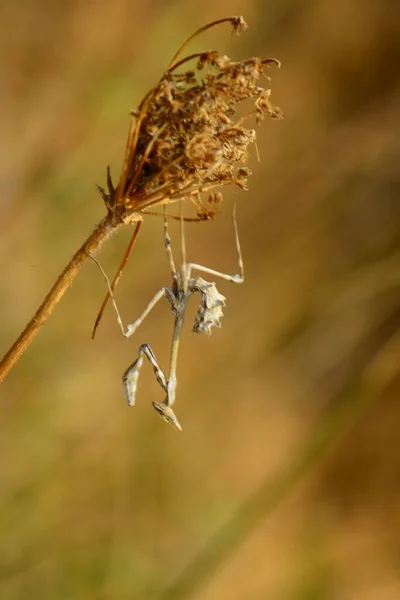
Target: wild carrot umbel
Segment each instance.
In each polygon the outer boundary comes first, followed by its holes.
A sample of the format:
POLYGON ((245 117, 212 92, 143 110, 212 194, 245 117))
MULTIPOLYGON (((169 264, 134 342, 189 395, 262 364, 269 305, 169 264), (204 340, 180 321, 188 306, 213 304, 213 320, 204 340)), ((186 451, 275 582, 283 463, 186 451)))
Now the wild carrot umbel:
MULTIPOLYGON (((178 50, 157 85, 147 93, 132 117, 121 175, 118 184, 114 187, 109 168, 107 168, 107 189, 99 188, 108 213, 77 252, 64 270, 30 322, 0 363, 0 383, 4 379, 45 322, 89 255, 95 254, 102 242, 123 224, 136 224, 131 244, 111 285, 114 290, 140 228, 144 215, 151 214, 154 207, 191 198, 199 207, 198 220, 206 220, 211 217, 202 196, 231 183, 245 190, 250 171, 246 165, 249 145, 255 143, 255 131, 243 125, 252 115, 258 123, 264 116, 279 117, 281 113, 269 103, 270 90, 261 86, 266 68, 272 64, 280 65, 277 60, 252 58, 236 62, 214 50, 183 56, 186 48, 193 38, 210 28, 225 22, 233 26, 234 32, 239 33, 247 27, 242 17, 232 17, 213 22, 198 29, 178 50), (245 101, 254 101, 246 116, 239 118, 238 111, 245 101)), ((107 296, 99 315, 98 322, 108 298, 107 296)))
MULTIPOLYGON (((177 53, 157 85, 147 93, 136 111, 132 112, 132 122, 128 138, 122 172, 118 185, 114 189, 109 170, 107 176, 108 191, 99 188, 109 212, 120 214, 121 218, 131 218, 132 212, 145 214, 148 209, 157 205, 174 202, 187 198, 196 198, 201 194, 228 184, 234 184, 245 189, 249 171, 246 167, 249 145, 255 142, 255 131, 242 126, 247 117, 240 119, 236 117, 239 106, 248 99, 253 99, 256 104, 248 116, 254 114, 259 122, 266 114, 273 117, 280 117, 280 111, 270 105, 269 98, 270 92, 259 85, 266 66, 279 63, 274 59, 253 58, 235 62, 215 51, 192 54, 180 59, 186 42, 177 53), (190 70, 179 71, 189 63, 193 65, 190 70)), ((240 16, 209 24, 207 28, 224 21, 230 22, 238 33, 247 27, 240 16)), ((203 31, 203 27, 195 35, 203 31)))

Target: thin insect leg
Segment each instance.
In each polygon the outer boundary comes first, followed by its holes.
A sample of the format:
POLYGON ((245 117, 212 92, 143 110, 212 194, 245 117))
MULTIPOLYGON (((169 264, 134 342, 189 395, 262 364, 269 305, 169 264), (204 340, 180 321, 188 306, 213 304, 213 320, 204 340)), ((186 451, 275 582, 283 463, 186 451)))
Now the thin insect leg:
POLYGON ((131 406, 135 405, 135 400, 139 375, 143 364, 143 357, 146 356, 152 366, 158 383, 167 394, 167 399, 163 402, 152 401, 154 408, 161 418, 172 425, 176 430, 183 431, 173 410, 168 404, 169 383, 155 356, 154 352, 148 344, 142 344, 139 349, 138 357, 127 369, 122 378, 124 395, 128 404, 131 406))
POLYGON ((135 399, 138 379, 143 362, 143 357, 146 356, 153 368, 157 381, 164 391, 167 391, 167 381, 165 375, 158 362, 151 348, 148 344, 144 344, 139 347, 138 357, 128 368, 123 375, 122 379, 124 394, 128 404, 132 407, 135 403, 135 399))
POLYGON ((155 306, 162 298, 166 297, 166 288, 164 287, 154 296, 140 316, 131 324, 128 325, 125 334, 124 332, 125 337, 130 337, 142 323, 144 320, 155 306))
POLYGON ((236 202, 233 208, 233 223, 235 235, 236 248, 237 252, 237 257, 239 269, 239 274, 231 275, 217 271, 201 265, 193 263, 188 263, 186 267, 186 278, 190 279, 191 272, 193 269, 216 276, 228 281, 235 283, 243 283, 244 279, 244 269, 242 255, 241 250, 236 219, 236 202))
POLYGON ((180 226, 181 248, 181 260, 182 262, 181 271, 183 275, 182 280, 182 286, 185 293, 187 292, 188 282, 189 277, 187 275, 186 251, 186 245, 184 225, 182 202, 180 205, 180 226))
MULTIPOLYGON (((143 221, 141 220, 137 222, 135 230, 125 252, 116 274, 113 279, 111 286, 111 290, 114 291, 121 277, 130 255, 135 244, 143 221)), ((110 299, 110 293, 108 292, 105 297, 100 309, 98 315, 96 319, 92 333, 92 339, 94 339, 98 326, 102 318, 105 309, 110 299)))
POLYGON ((123 336, 128 338, 132 335, 141 324, 145 318, 159 301, 163 298, 166 294, 165 288, 162 288, 153 298, 149 303, 141 315, 131 324, 129 324, 125 330, 114 295, 111 286, 110 282, 104 270, 100 264, 97 259, 91 256, 92 260, 96 263, 100 270, 106 282, 110 296, 117 318, 117 320, 121 330, 123 336))
POLYGON ((164 244, 166 249, 169 267, 174 281, 174 283, 177 279, 177 274, 173 256, 171 245, 171 238, 169 234, 168 227, 168 222, 166 209, 166 205, 164 205, 164 244))

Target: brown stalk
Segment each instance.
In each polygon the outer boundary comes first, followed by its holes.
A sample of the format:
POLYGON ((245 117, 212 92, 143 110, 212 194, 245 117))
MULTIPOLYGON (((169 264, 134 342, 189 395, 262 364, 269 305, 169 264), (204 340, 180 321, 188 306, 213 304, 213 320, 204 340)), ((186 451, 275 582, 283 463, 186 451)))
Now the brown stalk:
MULTIPOLYGON (((123 224, 137 224, 134 233, 112 284, 112 290, 117 285, 136 240, 147 209, 189 199, 199 208, 197 218, 188 220, 211 220, 216 214, 212 204, 205 204, 200 196, 214 189, 231 184, 245 189, 250 170, 246 168, 249 145, 255 143, 255 132, 242 126, 241 120, 233 126, 236 113, 243 101, 252 99, 256 108, 250 113, 255 115, 257 124, 266 115, 280 118, 280 111, 269 104, 270 91, 259 86, 264 67, 276 60, 252 58, 234 62, 216 51, 192 54, 182 58, 182 53, 194 37, 214 26, 227 22, 233 26, 234 32, 239 33, 247 27, 242 17, 231 17, 210 23, 198 29, 178 50, 157 85, 146 94, 132 118, 127 139, 123 165, 119 183, 114 188, 109 167, 107 169, 107 189, 97 186, 107 209, 107 216, 101 221, 64 270, 32 319, 0 363, 0 384, 18 360, 52 312, 88 256, 96 253, 102 242, 123 224), (197 63, 192 70, 181 72, 176 70, 196 58, 197 63)), ((95 324, 93 336, 97 328, 109 298, 107 293, 95 324)))
POLYGON ((184 50, 191 42, 197 36, 209 29, 220 24, 228 22, 232 24, 234 28, 234 32, 241 33, 247 26, 247 25, 242 17, 230 17, 228 18, 223 18, 212 22, 201 27, 192 34, 182 45, 175 54, 169 65, 168 70, 171 70, 175 65, 177 60, 184 50))
MULTIPOLYGON (((124 255, 118 269, 111 283, 111 289, 113 292, 122 275, 125 266, 133 249, 137 239, 142 223, 142 221, 138 221, 135 228, 134 232, 128 245, 124 255)), ((110 293, 108 291, 100 309, 93 328, 92 335, 92 339, 94 339, 97 328, 100 322, 105 309, 109 301, 110 297, 110 293)))
POLYGON ((38 332, 40 328, 46 321, 76 276, 88 256, 98 250, 100 246, 122 223, 113 223, 112 215, 107 215, 96 227, 92 233, 78 250, 58 278, 56 282, 31 320, 15 342, 0 362, 0 383, 2 383, 9 372, 16 363, 32 341, 38 332))

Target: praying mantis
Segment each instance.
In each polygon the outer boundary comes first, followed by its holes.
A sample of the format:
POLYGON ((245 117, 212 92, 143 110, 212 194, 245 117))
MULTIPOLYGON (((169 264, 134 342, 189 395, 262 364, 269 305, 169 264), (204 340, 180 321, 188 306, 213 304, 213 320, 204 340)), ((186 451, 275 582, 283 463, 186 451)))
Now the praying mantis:
POLYGON ((139 347, 138 356, 123 374, 122 379, 124 395, 129 406, 135 405, 138 380, 145 356, 153 367, 156 380, 167 396, 162 402, 153 401, 152 405, 161 418, 178 430, 183 431, 172 407, 176 399, 177 375, 177 362, 181 331, 189 297, 198 292, 201 298, 193 327, 193 332, 211 334, 213 326, 219 327, 226 298, 219 293, 214 282, 207 281, 201 277, 192 277, 192 271, 196 271, 217 277, 236 284, 241 284, 244 280, 244 269, 236 217, 236 203, 234 203, 232 214, 239 273, 232 275, 195 263, 186 261, 186 249, 184 219, 180 218, 181 251, 182 259, 179 269, 175 264, 168 227, 168 217, 164 209, 164 244, 172 280, 172 285, 163 287, 155 294, 139 317, 132 323, 124 327, 110 282, 104 270, 96 258, 91 256, 92 260, 96 263, 104 277, 122 335, 128 339, 132 336, 161 299, 166 298, 170 305, 174 316, 174 325, 168 375, 162 369, 150 345, 145 343, 139 347))

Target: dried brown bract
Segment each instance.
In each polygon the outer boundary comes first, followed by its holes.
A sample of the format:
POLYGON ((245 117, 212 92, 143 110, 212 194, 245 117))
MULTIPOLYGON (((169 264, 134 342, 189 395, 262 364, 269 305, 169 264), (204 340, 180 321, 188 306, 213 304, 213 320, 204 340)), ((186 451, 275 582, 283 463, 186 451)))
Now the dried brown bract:
MULTIPOLYGON (((197 30, 180 48, 157 85, 148 92, 133 115, 121 177, 118 184, 114 189, 109 170, 107 174, 108 192, 99 187, 109 212, 125 222, 141 220, 141 214, 155 206, 192 198, 199 207, 201 195, 226 185, 233 184, 245 190, 249 171, 246 167, 249 146, 255 143, 256 135, 254 130, 246 128, 243 123, 253 114, 257 123, 265 116, 281 117, 280 111, 269 103, 270 90, 262 87, 263 80, 268 81, 264 71, 272 64, 279 66, 278 60, 253 58, 235 62, 213 50, 181 57, 187 45, 196 36, 207 29, 223 22, 231 23, 235 33, 241 33, 247 26, 242 17, 232 17, 211 23, 197 30), (254 102, 246 116, 238 118, 238 112, 246 101, 254 102)), ((207 212, 199 211, 199 218, 209 218, 207 212)))

